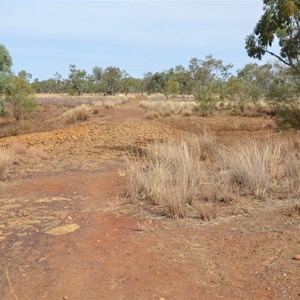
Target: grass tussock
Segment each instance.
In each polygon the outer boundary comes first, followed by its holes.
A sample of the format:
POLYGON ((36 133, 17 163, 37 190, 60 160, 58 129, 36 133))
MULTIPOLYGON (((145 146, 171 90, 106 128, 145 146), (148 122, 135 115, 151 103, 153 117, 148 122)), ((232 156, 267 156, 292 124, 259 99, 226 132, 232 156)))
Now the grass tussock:
POLYGON ((219 161, 220 167, 227 171, 229 177, 231 182, 249 191, 253 195, 261 199, 265 198, 270 189, 278 183, 276 182, 283 177, 285 150, 285 146, 284 142, 277 141, 272 143, 271 139, 266 141, 259 141, 254 139, 243 143, 239 143, 229 147, 221 147, 219 150, 219 161))
POLYGON ((63 113, 61 117, 67 125, 68 124, 72 124, 76 122, 77 121, 85 121, 89 119, 91 114, 88 106, 83 104, 79 106, 66 111, 66 112, 63 113))
POLYGON ((7 151, 3 150, 0 149, 0 180, 4 180, 5 179, 10 168, 13 162, 13 158, 11 153, 7 151))
POLYGON ((208 220, 216 216, 216 205, 234 203, 246 198, 250 201, 253 197, 266 200, 272 198, 297 199, 300 194, 300 144, 296 140, 291 141, 285 138, 247 139, 228 145, 221 144, 212 133, 204 131, 202 135, 187 138, 179 143, 165 142, 158 142, 147 147, 144 153, 138 157, 131 155, 128 160, 126 166, 129 177, 129 188, 131 196, 135 201, 140 200, 161 207, 172 217, 195 217, 208 220))
POLYGON ((144 200, 156 205, 164 207, 168 214, 176 218, 185 216, 185 207, 191 205, 198 191, 201 180, 201 169, 199 165, 199 160, 192 148, 188 146, 188 144, 184 142, 177 144, 169 142, 158 142, 147 147, 146 154, 142 159, 131 157, 127 164, 127 169, 130 179, 130 191, 134 200, 144 200))
POLYGON ((299 197, 300 195, 300 136, 296 139, 292 140, 288 140, 286 150, 287 148, 284 167, 284 171, 285 185, 287 190, 295 196, 293 197, 299 197))

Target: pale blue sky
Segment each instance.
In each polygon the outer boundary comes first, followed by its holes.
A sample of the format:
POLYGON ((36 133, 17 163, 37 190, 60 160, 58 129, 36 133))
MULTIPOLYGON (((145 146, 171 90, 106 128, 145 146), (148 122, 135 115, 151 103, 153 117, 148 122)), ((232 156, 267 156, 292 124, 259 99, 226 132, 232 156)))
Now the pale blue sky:
POLYGON ((208 54, 221 59, 226 63, 233 63, 236 68, 240 68, 247 63, 256 61, 249 58, 244 48, 244 41, 246 36, 251 33, 262 12, 262 1, 257 0, 247 1, 240 0, 232 1, 124 1, 14 1, 0 1, 0 44, 4 44, 8 49, 13 59, 13 70, 17 72, 23 69, 33 74, 33 78, 45 79, 52 76, 57 71, 67 78, 69 65, 74 64, 79 68, 84 69, 90 72, 94 66, 116 66, 126 70, 131 76, 142 77, 146 71, 162 71, 179 64, 187 66, 191 57, 203 58, 208 54))

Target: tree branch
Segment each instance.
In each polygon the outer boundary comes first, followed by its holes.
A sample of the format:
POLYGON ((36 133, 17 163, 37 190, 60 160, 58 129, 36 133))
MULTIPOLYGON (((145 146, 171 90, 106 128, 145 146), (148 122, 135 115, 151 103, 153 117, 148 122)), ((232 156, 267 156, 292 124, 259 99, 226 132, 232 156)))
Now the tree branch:
POLYGON ((265 52, 275 57, 283 63, 288 66, 294 69, 296 69, 296 67, 292 64, 284 60, 283 58, 276 54, 268 50, 265 50, 265 52))

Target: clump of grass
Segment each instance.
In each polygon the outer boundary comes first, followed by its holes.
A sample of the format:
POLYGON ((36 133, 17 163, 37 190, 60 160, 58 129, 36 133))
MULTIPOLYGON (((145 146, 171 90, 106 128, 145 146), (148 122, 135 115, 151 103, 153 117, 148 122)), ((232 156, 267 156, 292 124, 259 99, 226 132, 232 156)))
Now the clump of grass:
POLYGON ((68 124, 72 124, 76 122, 77 121, 85 121, 89 119, 90 118, 90 114, 89 107, 86 105, 81 105, 77 107, 76 107, 65 112, 63 114, 61 117, 67 125, 68 124))
POLYGON ((295 140, 291 140, 287 143, 284 167, 284 177, 288 191, 297 197, 300 195, 300 140, 299 138, 295 140))
POLYGON ((199 159, 185 141, 178 144, 167 142, 157 142, 147 147, 145 157, 141 158, 137 158, 131 157, 126 164, 130 180, 130 191, 133 199, 140 200, 144 200, 164 208, 168 214, 175 218, 184 217, 186 213, 186 207, 191 205, 198 191, 201 180, 201 169, 199 163, 199 159))
POLYGON ((13 162, 13 159, 11 153, 0 149, 0 180, 4 180, 13 162))
POLYGON ((284 143, 279 141, 273 142, 269 140, 265 142, 254 139, 246 142, 233 145, 235 146, 227 147, 222 147, 219 150, 219 158, 220 166, 227 171, 231 181, 232 182, 248 190, 252 194, 261 199, 265 198, 271 187, 276 184, 276 180, 282 178, 284 151, 284 143))
POLYGON ((102 106, 106 109, 111 109, 115 108, 116 104, 113 100, 109 99, 106 99, 108 100, 102 102, 102 106))
POLYGON ((200 161, 207 161, 211 162, 214 160, 217 150, 218 145, 217 144, 217 140, 215 135, 208 130, 205 129, 200 135, 186 138, 186 140, 192 149, 198 153, 194 153, 196 154, 200 161))
POLYGON ((192 110, 187 109, 183 109, 180 114, 182 114, 180 115, 184 117, 188 117, 192 116, 192 110))
POLYGON ((141 101, 140 103, 140 107, 148 111, 153 111, 158 113, 163 117, 168 117, 172 115, 173 114, 175 115, 190 116, 192 115, 192 111, 196 106, 197 105, 195 101, 177 101, 172 100, 167 101, 155 100, 150 101, 148 100, 146 101, 141 101))
POLYGON ((151 112, 147 112, 145 118, 151 120, 152 120, 159 117, 159 114, 157 112, 149 111, 151 112))

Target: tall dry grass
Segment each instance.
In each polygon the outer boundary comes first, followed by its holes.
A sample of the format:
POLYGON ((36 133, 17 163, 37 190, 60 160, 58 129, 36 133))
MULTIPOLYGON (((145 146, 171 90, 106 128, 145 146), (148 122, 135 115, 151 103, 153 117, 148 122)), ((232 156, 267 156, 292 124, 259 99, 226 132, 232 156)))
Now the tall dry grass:
POLYGON ((295 197, 299 197, 300 195, 300 135, 296 138, 288 140, 286 149, 287 149, 285 158, 284 171, 285 184, 287 188, 288 191, 295 197))
POLYGON ((218 155, 220 167, 226 171, 232 183, 236 184, 248 190, 252 194, 257 197, 263 199, 274 185, 282 178, 284 166, 284 160, 286 149, 284 141, 273 141, 270 139, 263 141, 252 139, 247 141, 236 143, 230 147, 226 146, 221 147, 218 152, 218 155))
POLYGON ((8 172, 13 162, 13 158, 11 153, 7 151, 3 150, 0 149, 0 180, 4 180, 7 175, 8 172))
POLYGON ((187 116, 191 116, 193 110, 197 105, 198 104, 194 101, 178 101, 172 100, 166 101, 156 100, 148 101, 150 100, 145 100, 140 102, 139 106, 149 112, 155 112, 159 114, 160 116, 165 117, 171 116, 172 114, 177 115, 187 116))
POLYGON ((158 142, 148 146, 143 156, 137 157, 132 155, 128 160, 126 166, 129 177, 130 192, 133 199, 145 201, 163 208, 174 218, 190 216, 208 219, 216 215, 212 209, 217 203, 230 203, 234 201, 238 202, 246 196, 250 200, 254 197, 261 199, 278 198, 292 199, 300 196, 300 147, 285 138, 270 138, 260 139, 250 138, 241 140, 230 145, 221 144, 210 132, 205 132, 201 135, 188 138, 177 143, 167 142, 158 142))
POLYGON ((152 145, 149 145, 146 151, 146 155, 142 158, 131 157, 127 162, 126 166, 129 177, 129 182, 131 196, 136 200, 145 200, 153 204, 164 207, 170 215, 176 218, 185 216, 185 207, 191 205, 194 198, 199 190, 201 179, 201 169, 199 165, 199 159, 192 148, 191 149, 185 141, 177 144, 170 142, 157 142, 152 145))

